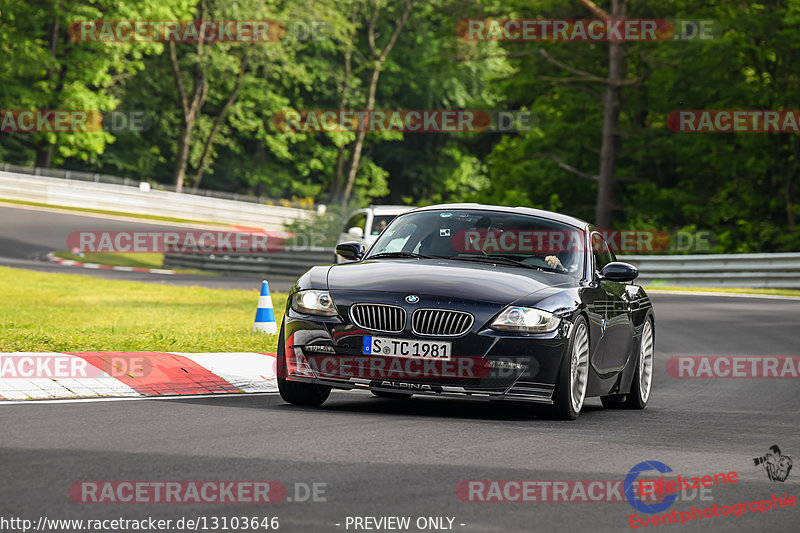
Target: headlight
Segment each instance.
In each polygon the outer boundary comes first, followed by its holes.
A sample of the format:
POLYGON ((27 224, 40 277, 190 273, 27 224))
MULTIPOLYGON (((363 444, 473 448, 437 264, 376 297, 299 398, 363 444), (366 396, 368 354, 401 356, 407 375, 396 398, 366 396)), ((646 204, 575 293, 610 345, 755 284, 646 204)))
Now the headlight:
POLYGON ((513 306, 507 308, 491 323, 490 327, 494 330, 532 333, 535 332, 547 332, 554 331, 559 325, 560 319, 553 314, 542 310, 525 307, 513 306))
POLYGON ((328 291, 318 290, 304 290, 296 293, 292 296, 291 305, 292 309, 298 312, 308 314, 322 316, 336 316, 338 311, 328 291))

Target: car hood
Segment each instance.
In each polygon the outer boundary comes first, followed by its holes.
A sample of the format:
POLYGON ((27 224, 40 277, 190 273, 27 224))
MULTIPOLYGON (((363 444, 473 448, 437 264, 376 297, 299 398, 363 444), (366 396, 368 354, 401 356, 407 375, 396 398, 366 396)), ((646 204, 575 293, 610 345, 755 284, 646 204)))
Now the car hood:
POLYGON ((507 305, 527 295, 557 286, 569 286, 575 284, 568 275, 556 274, 512 266, 484 264, 474 262, 428 259, 383 259, 356 263, 348 263, 332 266, 328 272, 328 287, 332 292, 359 291, 369 291, 373 293, 399 293, 465 300, 473 300, 501 305, 507 305))

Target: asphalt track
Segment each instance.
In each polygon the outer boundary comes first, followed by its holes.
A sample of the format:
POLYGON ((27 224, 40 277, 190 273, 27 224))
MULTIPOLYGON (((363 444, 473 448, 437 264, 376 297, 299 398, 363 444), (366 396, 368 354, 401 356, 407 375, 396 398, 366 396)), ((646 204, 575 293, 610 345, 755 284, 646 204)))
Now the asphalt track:
MULTIPOLYGON (((185 274, 165 275, 148 273, 90 269, 66 266, 48 262, 45 258, 46 253, 67 249, 67 236, 74 231, 150 231, 175 230, 177 226, 150 222, 140 219, 118 217, 111 219, 102 215, 82 214, 54 209, 14 206, 0 202, 0 266, 20 268, 45 272, 65 273, 131 281, 232 289, 260 289, 261 278, 254 276, 240 276, 234 277, 185 274)), ((287 291, 293 282, 283 279, 268 280, 273 291, 287 291)), ((179 229, 192 229, 184 225, 179 229)))
MULTIPOLYGON (((665 372, 667 358, 677 355, 798 355, 800 302, 789 300, 653 294, 656 311, 656 369, 653 395, 645 411, 605 410, 593 399, 576 422, 550 422, 528 408, 440 399, 387 400, 356 393, 334 393, 321 409, 287 406, 275 395, 158 400, 49 403, 37 402, 0 405, 0 465, 0 517, 114 519, 278 516, 281 531, 357 531, 345 527, 347 516, 389 516, 454 517, 453 531, 469 532, 546 531, 630 531, 629 516, 635 511, 627 502, 533 502, 473 503, 460 501, 455 490, 461 480, 622 480, 632 467, 643 460, 659 460, 686 477, 737 471, 739 482, 712 489, 713 501, 677 501, 671 509, 679 510, 768 499, 774 494, 800 497, 800 466, 796 466, 785 483, 772 483, 751 461, 777 443, 785 453, 800 458, 800 382, 796 379, 675 379, 665 372), (325 501, 264 504, 81 504, 71 501, 67 490, 75 481, 275 480, 285 484, 294 498, 294 483, 325 483, 325 501)), ((646 531, 797 531, 798 506, 674 525, 647 527, 646 531)), ((30 253, 59 247, 44 239, 31 240, 30 253)), ((5 251, 9 233, 2 227, 0 243, 5 251)))

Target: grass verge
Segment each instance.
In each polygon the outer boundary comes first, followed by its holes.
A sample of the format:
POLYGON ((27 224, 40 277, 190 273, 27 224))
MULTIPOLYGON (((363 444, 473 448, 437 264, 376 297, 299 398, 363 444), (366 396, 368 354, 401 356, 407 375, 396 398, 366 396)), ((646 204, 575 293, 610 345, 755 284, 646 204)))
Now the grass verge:
POLYGON ((80 256, 67 251, 60 251, 55 253, 55 257, 86 263, 93 263, 112 266, 120 266, 142 268, 162 268, 164 256, 160 253, 101 253, 87 252, 80 256))
MULTIPOLYGON (((140 268, 160 269, 164 268, 163 265, 164 255, 160 253, 105 253, 87 252, 82 256, 77 255, 68 251, 59 251, 54 254, 59 258, 76 261, 84 263, 92 263, 111 266, 120 266, 140 268)), ((170 269, 179 273, 212 276, 217 276, 215 272, 192 269, 170 269)))
POLYGON ((4 198, 0 198, 0 202, 14 204, 55 209, 96 214, 126 217, 156 221, 189 224, 216 225, 221 226, 232 226, 229 224, 220 222, 196 220, 173 217, 142 214, 115 211, 89 208, 63 206, 45 203, 4 198))
POLYGON ((697 292, 709 292, 720 293, 743 294, 772 295, 800 297, 800 290, 787 289, 749 288, 738 288, 716 287, 705 288, 701 287, 662 286, 660 285, 649 285, 644 286, 645 290, 674 291, 697 292))
MULTIPOLYGON (((0 290, 4 297, 0 312, 0 352, 23 351, 166 351, 193 352, 275 352, 278 337, 251 332, 260 288, 250 291, 214 289, 109 280, 73 275, 44 273, 0 267, 0 290)), ((278 323, 282 318, 287 296, 276 292, 272 297, 278 323)))

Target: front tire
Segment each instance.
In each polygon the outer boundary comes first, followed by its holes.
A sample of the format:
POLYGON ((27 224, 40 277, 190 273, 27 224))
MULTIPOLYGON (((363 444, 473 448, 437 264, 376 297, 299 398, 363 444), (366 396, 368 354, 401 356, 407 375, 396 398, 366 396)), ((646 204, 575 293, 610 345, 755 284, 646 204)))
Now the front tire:
POLYGON ((279 340, 277 353, 278 387, 281 398, 288 403, 297 405, 317 407, 323 404, 329 396, 331 388, 326 386, 306 383, 288 381, 285 379, 286 373, 285 336, 284 327, 285 323, 282 323, 279 335, 279 340))
POLYGON ((589 364, 589 335, 587 323, 584 317, 580 316, 575 321, 572 329, 573 333, 568 345, 568 349, 562 359, 558 378, 554 394, 554 404, 552 410, 554 418, 565 420, 573 420, 578 417, 583 406, 588 382, 589 364))

